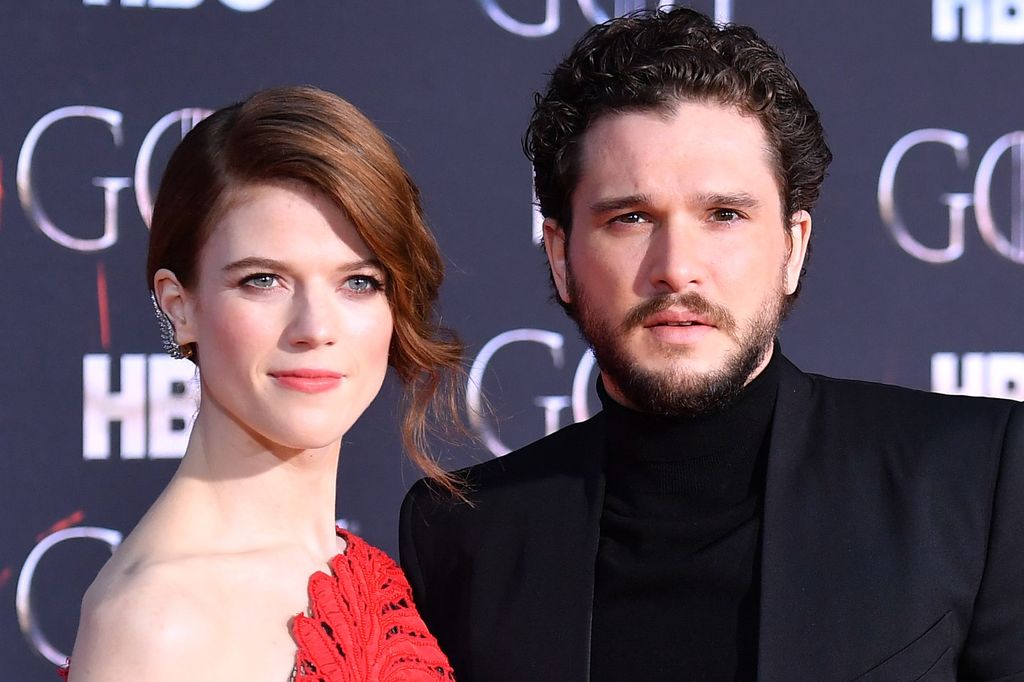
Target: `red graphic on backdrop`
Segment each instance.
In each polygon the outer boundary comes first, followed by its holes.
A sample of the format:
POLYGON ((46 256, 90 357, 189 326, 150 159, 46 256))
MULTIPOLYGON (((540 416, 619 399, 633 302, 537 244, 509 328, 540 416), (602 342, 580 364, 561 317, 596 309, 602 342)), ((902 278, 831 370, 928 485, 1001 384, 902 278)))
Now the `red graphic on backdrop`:
POLYGON ((97 261, 97 297, 101 344, 104 350, 109 350, 110 344, 110 332, 109 303, 107 281, 105 270, 105 264, 101 261, 97 261))
POLYGON ((36 540, 38 542, 52 533, 62 530, 81 523, 84 519, 85 515, 83 510, 75 510, 74 512, 56 522, 44 531, 37 535, 36 540))
POLYGON ((0 572, 0 590, 2 590, 10 580, 12 576, 13 572, 11 566, 5 566, 0 572))

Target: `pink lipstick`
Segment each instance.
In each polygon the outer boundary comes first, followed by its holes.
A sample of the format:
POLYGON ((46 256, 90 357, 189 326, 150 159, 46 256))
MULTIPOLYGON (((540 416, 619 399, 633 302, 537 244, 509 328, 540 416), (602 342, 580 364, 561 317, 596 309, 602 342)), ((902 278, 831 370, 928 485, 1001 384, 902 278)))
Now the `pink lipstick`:
POLYGON ((339 373, 321 369, 303 369, 298 369, 277 371, 269 373, 278 384, 285 388, 305 393, 318 393, 330 390, 339 385, 343 377, 339 373))

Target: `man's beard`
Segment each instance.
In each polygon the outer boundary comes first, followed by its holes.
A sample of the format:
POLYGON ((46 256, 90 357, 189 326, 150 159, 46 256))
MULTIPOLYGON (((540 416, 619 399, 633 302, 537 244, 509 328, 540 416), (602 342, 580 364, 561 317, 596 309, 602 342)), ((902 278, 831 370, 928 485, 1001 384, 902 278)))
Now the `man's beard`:
MULTIPOLYGON (((620 325, 614 325, 596 315, 570 273, 567 283, 572 303, 570 307, 571 314, 584 338, 594 351, 600 371, 610 379, 634 408, 647 413, 672 416, 690 416, 720 411, 734 402, 770 350, 779 327, 787 311, 787 298, 780 283, 766 296, 759 311, 742 329, 729 311, 694 292, 679 294, 662 294, 646 300, 629 311, 620 325), (734 340, 737 346, 720 367, 704 373, 669 367, 661 370, 649 370, 640 366, 639 358, 631 357, 625 345, 626 336, 653 314, 672 307, 681 307, 701 317, 734 340)), ((684 362, 688 348, 665 348, 662 352, 684 362)))

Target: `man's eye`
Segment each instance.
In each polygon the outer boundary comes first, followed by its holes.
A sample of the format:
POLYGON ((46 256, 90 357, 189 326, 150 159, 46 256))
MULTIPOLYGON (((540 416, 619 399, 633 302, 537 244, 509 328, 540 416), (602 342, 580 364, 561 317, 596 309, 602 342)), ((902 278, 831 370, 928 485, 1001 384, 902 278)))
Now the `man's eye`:
POLYGON ((379 291, 383 288, 382 282, 375 277, 367 275, 357 275, 348 278, 345 282, 345 287, 356 293, 369 293, 379 291))
POLYGON ((255 288, 266 289, 273 288, 278 285, 278 279, 276 275, 265 273, 260 273, 248 276, 242 281, 243 285, 249 286, 255 288))
POLYGON ((717 209, 712 212, 712 219, 717 222, 732 222, 743 217, 739 212, 731 209, 717 209))
POLYGON ((613 222, 616 222, 630 224, 637 224, 648 221, 647 215, 639 212, 632 212, 623 214, 613 219, 613 222))

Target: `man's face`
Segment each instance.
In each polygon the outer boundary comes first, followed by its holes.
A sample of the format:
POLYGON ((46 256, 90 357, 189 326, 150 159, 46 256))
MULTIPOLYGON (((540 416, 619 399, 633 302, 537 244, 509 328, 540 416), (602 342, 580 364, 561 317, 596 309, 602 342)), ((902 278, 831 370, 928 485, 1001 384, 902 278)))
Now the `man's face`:
POLYGON ((545 242, 559 297, 566 302, 596 355, 606 389, 619 403, 645 411, 667 414, 699 413, 724 406, 768 363, 786 296, 795 292, 811 229, 810 216, 802 211, 791 216, 784 229, 779 188, 774 177, 769 145, 758 120, 731 107, 708 103, 680 102, 672 112, 633 112, 609 115, 596 121, 584 136, 580 153, 580 178, 572 197, 573 227, 567 244, 562 228, 551 219, 545 222, 545 242))

